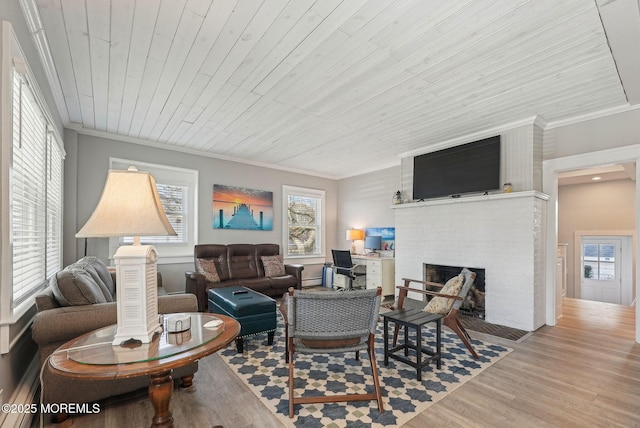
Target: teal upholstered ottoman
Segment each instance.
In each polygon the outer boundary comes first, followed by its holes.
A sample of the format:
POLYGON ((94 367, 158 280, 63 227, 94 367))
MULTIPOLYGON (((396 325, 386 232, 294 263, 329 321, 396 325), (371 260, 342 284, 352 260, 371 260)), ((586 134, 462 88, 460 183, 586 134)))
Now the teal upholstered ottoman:
POLYGON ((276 304, 275 300, 269 297, 245 287, 239 286, 210 289, 208 292, 208 311, 229 316, 237 320, 241 325, 241 330, 236 340, 236 345, 238 353, 243 353, 243 339, 248 336, 266 332, 268 333, 268 345, 273 344, 274 333, 276 329, 276 304))

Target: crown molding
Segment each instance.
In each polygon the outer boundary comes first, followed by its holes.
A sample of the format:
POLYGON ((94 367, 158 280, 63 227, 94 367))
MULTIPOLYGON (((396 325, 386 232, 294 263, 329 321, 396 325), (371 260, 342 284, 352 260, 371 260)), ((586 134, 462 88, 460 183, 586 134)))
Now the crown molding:
POLYGON ((509 123, 495 127, 482 130, 473 133, 447 140, 399 154, 398 157, 401 158, 409 157, 418 155, 443 149, 464 143, 473 141, 494 136, 501 133, 518 127, 537 124, 538 125, 546 123, 543 119, 536 115, 532 117, 509 123))
POLYGON ((284 167, 276 165, 246 160, 232 157, 213 154, 205 151, 186 148, 182 146, 178 146, 144 139, 136 137, 115 134, 107 132, 84 128, 80 126, 75 129, 68 127, 82 135, 92 136, 101 138, 162 149, 199 156, 239 163, 259 167, 278 170, 329 179, 339 179, 340 177, 311 172, 306 170, 284 167))
POLYGON ((332 178, 336 179, 344 179, 361 175, 375 172, 383 170, 389 168, 399 166, 402 164, 399 158, 394 160, 387 163, 370 168, 363 169, 359 169, 358 171, 353 173, 349 173, 332 178))
POLYGON ((55 65, 43 27, 42 21, 38 11, 38 7, 35 0, 20 0, 20 4, 28 27, 33 39, 38 53, 43 66, 43 70, 47 80, 59 114, 65 126, 71 121, 68 113, 64 96, 55 65))
POLYGON ((586 114, 565 119, 549 122, 545 129, 552 129, 584 122, 609 116, 628 112, 640 109, 640 105, 631 106, 629 105, 622 105, 624 106, 619 106, 601 110, 586 114))
POLYGON ((529 118, 496 127, 483 130, 470 134, 452 139, 446 140, 430 146, 424 146, 420 148, 399 154, 398 158, 404 158, 439 150, 467 142, 489 137, 502 132, 510 130, 514 128, 533 124, 544 130, 549 130, 618 114, 634 111, 640 109, 640 105, 627 105, 613 107, 594 112, 565 119, 552 121, 548 121, 539 115, 529 118))

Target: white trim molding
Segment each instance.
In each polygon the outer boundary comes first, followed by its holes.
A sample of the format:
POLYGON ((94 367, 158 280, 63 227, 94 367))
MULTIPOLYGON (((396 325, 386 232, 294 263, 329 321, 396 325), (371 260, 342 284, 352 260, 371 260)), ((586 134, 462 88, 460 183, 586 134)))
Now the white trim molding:
POLYGON ((71 121, 68 112, 61 85, 60 84, 54 61, 51 55, 51 51, 44 31, 42 22, 38 11, 38 7, 35 0, 20 0, 20 4, 26 21, 35 43, 42 62, 44 71, 51 88, 57 110, 61 117, 62 121, 67 124, 71 121))
POLYGON ((413 150, 399 154, 398 157, 402 158, 414 156, 455 146, 460 144, 494 136, 523 126, 532 125, 537 125, 543 128, 546 126, 546 122, 541 116, 535 116, 528 118, 502 125, 495 127, 478 131, 474 133, 440 142, 413 150))

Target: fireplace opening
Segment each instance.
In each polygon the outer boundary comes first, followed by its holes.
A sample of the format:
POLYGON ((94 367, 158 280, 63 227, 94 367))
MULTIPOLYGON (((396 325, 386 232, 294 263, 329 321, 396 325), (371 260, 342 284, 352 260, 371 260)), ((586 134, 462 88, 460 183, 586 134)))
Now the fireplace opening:
MULTIPOLYGON (((476 278, 467 296, 463 302, 458 312, 461 315, 467 316, 475 318, 485 319, 485 269, 475 268, 467 268, 476 274, 476 278)), ((453 277, 460 273, 463 267, 455 266, 440 265, 424 263, 424 271, 423 275, 425 281, 434 282, 443 284, 453 277)), ((427 290, 438 291, 436 288, 431 288, 427 286, 427 290)))

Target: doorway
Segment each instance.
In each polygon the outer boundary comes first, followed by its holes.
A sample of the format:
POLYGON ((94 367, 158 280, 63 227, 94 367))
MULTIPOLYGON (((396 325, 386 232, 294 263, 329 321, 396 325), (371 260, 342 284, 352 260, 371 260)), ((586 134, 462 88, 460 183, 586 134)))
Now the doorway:
POLYGON ((565 245, 567 253, 567 297, 578 298, 622 304, 622 288, 621 277, 625 280, 624 287, 633 287, 633 241, 636 225, 636 203, 635 165, 630 163, 625 166, 621 164, 568 171, 558 174, 558 242, 565 245), (604 253, 611 252, 619 252, 624 249, 625 270, 621 271, 622 256, 613 257, 613 253, 605 262, 604 253), (615 268, 615 272, 608 271, 615 268))
MULTIPOLYGON (((629 146, 551 159, 543 161, 543 192, 549 195, 548 206, 546 217, 547 234, 546 263, 546 303, 546 323, 551 326, 556 325, 558 317, 562 315, 562 288, 557 284, 556 277, 557 250, 558 244, 567 241, 559 241, 558 230, 558 177, 560 173, 607 164, 612 164, 629 162, 635 164, 640 158, 640 145, 629 146)), ((640 305, 635 304, 636 320, 635 330, 636 342, 640 343, 640 305)), ((635 196, 635 205, 636 209, 634 231, 640 220, 638 206, 640 202, 640 189, 636 185, 635 196)), ((636 280, 635 290, 636 294, 640 286, 637 280, 639 273, 638 266, 639 262, 635 257, 632 264, 633 276, 636 280)), ((635 253, 639 245, 635 239, 632 245, 635 253)), ((640 176, 640 172, 636 168, 635 181, 640 176)))

